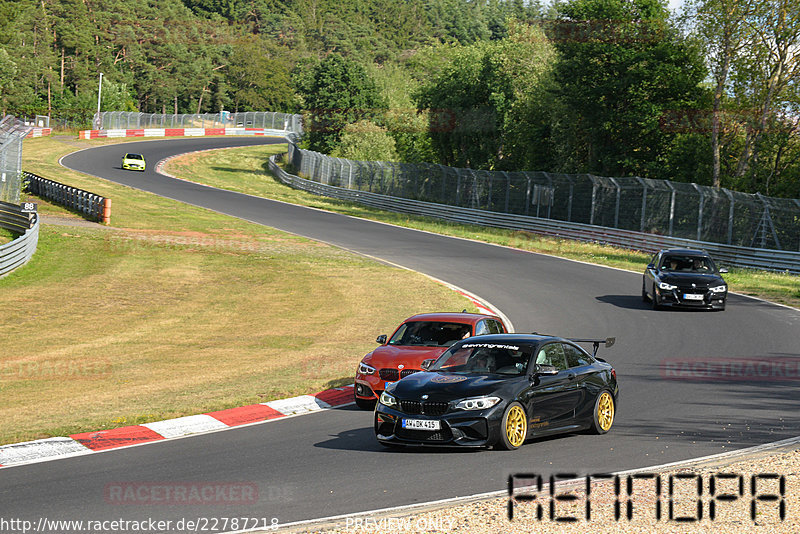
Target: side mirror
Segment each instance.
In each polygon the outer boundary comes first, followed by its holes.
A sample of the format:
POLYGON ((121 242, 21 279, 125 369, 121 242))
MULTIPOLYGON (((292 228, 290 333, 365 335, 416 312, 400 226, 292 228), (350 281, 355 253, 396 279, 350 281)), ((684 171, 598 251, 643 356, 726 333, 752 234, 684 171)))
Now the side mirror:
POLYGON ((376 341, 377 343, 382 345, 386 344, 387 340, 387 335, 379 335, 376 339, 376 341))
POLYGON ((427 359, 422 362, 421 367, 424 370, 428 370, 433 363, 434 363, 435 359, 427 359))
POLYGON ((533 376, 554 376, 558 374, 558 370, 556 367, 549 365, 545 365, 535 364, 533 372, 533 376))
POLYGON ((655 269, 655 264, 651 263, 649 263, 646 268, 649 269, 655 269))

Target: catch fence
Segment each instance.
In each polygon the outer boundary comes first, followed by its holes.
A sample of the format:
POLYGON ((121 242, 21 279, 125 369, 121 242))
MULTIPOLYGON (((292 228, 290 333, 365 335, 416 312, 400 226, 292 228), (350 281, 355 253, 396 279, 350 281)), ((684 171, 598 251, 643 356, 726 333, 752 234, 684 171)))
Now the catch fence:
POLYGON ((273 112, 249 112, 235 113, 223 111, 218 113, 196 114, 158 114, 134 112, 116 112, 102 112, 95 114, 93 125, 94 129, 99 130, 137 129, 154 128, 256 128, 285 131, 296 136, 302 135, 302 115, 273 112))
POLYGON ((22 187, 22 177, 21 173, 22 161, 22 148, 23 140, 33 128, 26 125, 12 116, 7 115, 0 122, 0 201, 15 204, 19 204, 22 187))
POLYGON ((610 228, 707 243, 716 243, 739 247, 800 252, 800 200, 769 197, 758 194, 749 194, 695 184, 633 177, 616 178, 595 176, 590 174, 567 174, 543 172, 510 172, 463 169, 425 163, 364 162, 332 157, 299 148, 290 142, 288 160, 301 176, 326 185, 437 204, 610 228))

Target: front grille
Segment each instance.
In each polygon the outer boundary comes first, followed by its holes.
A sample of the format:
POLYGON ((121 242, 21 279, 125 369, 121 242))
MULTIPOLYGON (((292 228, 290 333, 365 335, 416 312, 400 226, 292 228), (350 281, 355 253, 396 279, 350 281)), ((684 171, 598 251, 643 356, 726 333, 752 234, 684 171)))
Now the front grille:
POLYGON ((400 379, 420 371, 421 370, 415 369, 404 369, 400 371, 397 369, 385 368, 379 370, 379 375, 381 380, 388 381, 396 381, 400 379))
POLYGON ((398 369, 391 369, 385 368, 379 370, 379 375, 381 380, 388 381, 396 381, 400 378, 398 369))
POLYGON ((424 403, 417 401, 400 401, 400 408, 404 413, 434 416, 442 415, 447 412, 450 403, 442 402, 424 402, 424 403))

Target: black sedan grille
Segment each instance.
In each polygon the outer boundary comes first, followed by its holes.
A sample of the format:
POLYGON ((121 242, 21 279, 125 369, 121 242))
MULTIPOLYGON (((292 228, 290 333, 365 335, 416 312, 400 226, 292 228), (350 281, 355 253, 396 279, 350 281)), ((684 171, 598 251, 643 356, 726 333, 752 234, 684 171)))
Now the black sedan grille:
POLYGON ((401 411, 408 414, 417 415, 439 416, 445 414, 449 407, 449 403, 445 402, 430 402, 408 401, 400 401, 400 407, 401 411))
POLYGON ((400 379, 420 371, 419 369, 403 369, 401 372, 397 369, 385 368, 379 370, 379 375, 381 380, 388 381, 396 381, 400 379))

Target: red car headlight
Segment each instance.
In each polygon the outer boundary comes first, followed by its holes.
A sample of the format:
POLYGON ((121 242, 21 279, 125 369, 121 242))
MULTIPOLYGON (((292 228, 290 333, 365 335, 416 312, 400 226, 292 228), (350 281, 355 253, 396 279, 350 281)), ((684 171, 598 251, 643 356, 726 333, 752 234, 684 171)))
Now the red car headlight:
POLYGON ((375 373, 376 369, 362 362, 359 364, 358 371, 359 373, 367 375, 371 375, 375 373))

